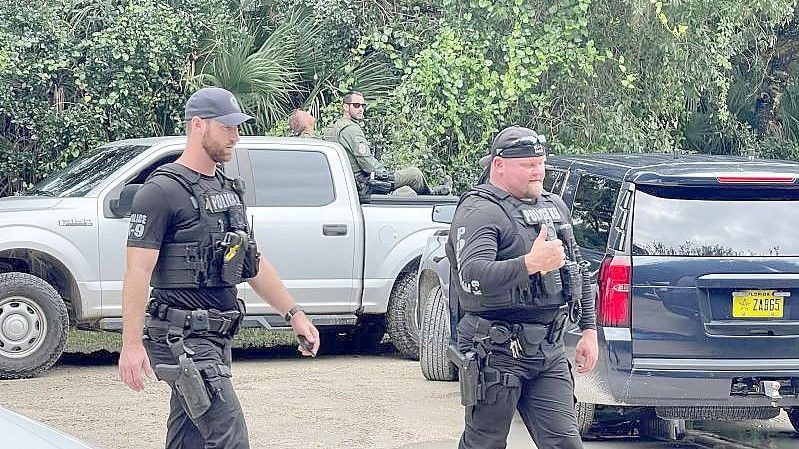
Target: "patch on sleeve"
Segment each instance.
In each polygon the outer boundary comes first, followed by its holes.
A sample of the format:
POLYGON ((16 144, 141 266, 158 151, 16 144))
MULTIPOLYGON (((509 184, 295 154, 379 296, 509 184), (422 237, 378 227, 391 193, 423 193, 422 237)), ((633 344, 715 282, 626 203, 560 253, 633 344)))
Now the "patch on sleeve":
POLYGON ((357 156, 363 156, 363 157, 372 155, 371 154, 370 149, 367 143, 363 142, 358 142, 356 146, 355 151, 357 156))
POLYGON ((139 239, 143 237, 145 233, 145 229, 147 221, 147 215, 138 213, 136 214, 132 214, 130 218, 129 237, 139 239))

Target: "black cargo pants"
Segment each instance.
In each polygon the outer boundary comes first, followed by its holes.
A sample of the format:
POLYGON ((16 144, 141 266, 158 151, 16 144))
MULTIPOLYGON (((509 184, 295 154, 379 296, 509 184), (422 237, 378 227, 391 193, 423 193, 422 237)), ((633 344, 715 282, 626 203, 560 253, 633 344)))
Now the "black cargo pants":
MULTIPOLYGON (((193 421, 186 412, 184 400, 176 389, 173 382, 166 382, 171 386, 170 412, 167 423, 166 449, 249 449, 248 433, 242 409, 229 377, 213 373, 203 376, 212 399, 212 404, 208 411, 193 421)), ((231 346, 232 336, 223 336, 209 332, 189 335, 184 340, 184 345, 196 354, 191 357, 198 366, 223 365, 229 368, 231 364, 231 346)), ((145 346, 153 369, 158 364, 178 364, 178 360, 171 351, 166 341, 167 329, 163 327, 164 323, 152 318, 148 318, 148 324, 160 324, 161 326, 145 326, 145 346)))
MULTIPOLYGON (((502 347, 493 347, 487 364, 503 373, 511 373, 520 379, 520 387, 510 387, 500 384, 490 387, 486 394, 489 399, 467 407, 465 413, 465 429, 460 440, 459 449, 505 449, 513 415, 518 410, 529 433, 539 449, 583 449, 576 418, 573 375, 561 340, 552 343, 542 342, 536 356, 513 359, 509 349, 502 347)), ((462 320, 458 327, 458 344, 462 352, 471 350, 475 329, 462 320)))

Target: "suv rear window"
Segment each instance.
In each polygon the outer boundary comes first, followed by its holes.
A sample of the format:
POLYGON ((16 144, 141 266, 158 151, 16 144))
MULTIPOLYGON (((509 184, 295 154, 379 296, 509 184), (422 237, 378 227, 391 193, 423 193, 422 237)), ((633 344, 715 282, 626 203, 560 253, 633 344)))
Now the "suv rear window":
POLYGON ((731 187, 703 187, 699 188, 638 186, 635 194, 632 235, 633 244, 632 255, 741 257, 764 256, 799 256, 799 234, 795 230, 799 217, 799 189, 774 189, 731 187))
POLYGON ((546 191, 560 195, 566 178, 566 173, 563 171, 547 167, 543 184, 543 186, 546 191))

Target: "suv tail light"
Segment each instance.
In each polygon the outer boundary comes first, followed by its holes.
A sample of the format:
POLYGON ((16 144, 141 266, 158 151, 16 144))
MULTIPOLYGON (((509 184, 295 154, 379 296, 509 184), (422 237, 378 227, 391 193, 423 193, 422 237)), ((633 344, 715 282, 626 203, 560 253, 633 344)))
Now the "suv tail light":
POLYGON ((601 264, 599 278, 598 325, 613 327, 630 327, 630 298, 631 276, 631 262, 629 256, 615 256, 606 258, 601 264))

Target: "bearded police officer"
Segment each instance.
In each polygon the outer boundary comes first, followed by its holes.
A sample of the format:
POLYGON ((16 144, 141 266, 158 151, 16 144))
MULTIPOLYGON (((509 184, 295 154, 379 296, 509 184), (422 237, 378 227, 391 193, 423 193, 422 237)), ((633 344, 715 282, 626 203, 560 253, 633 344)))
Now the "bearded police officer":
POLYGON ((480 163, 490 166, 489 182, 475 187, 462 196, 453 220, 446 251, 451 264, 451 291, 457 296, 463 316, 457 326, 457 346, 450 346, 449 356, 459 367, 462 401, 466 405, 465 428, 460 443, 460 449, 505 448, 512 417, 518 410, 532 438, 540 449, 582 447, 576 420, 573 377, 561 338, 568 321, 578 322, 583 333, 576 350, 577 373, 587 373, 595 367, 597 348, 593 295, 587 268, 574 241, 569 212, 559 196, 543 191, 547 141, 531 129, 514 126, 502 130, 495 138, 490 153, 480 163))
POLYGON ((444 184, 429 188, 424 176, 420 169, 412 166, 395 171, 387 171, 375 156, 358 122, 363 120, 366 104, 363 94, 357 91, 349 91, 343 95, 342 116, 326 129, 323 136, 326 140, 340 143, 346 150, 361 194, 386 194, 397 190, 401 193, 410 189, 417 194, 450 195, 453 180, 446 174, 444 184))
POLYGON ((237 300, 236 284, 248 279, 253 290, 287 318, 297 335, 307 338, 309 349, 298 347, 304 355, 311 355, 319 348, 319 333, 287 291, 270 263, 259 254, 245 213, 243 183, 224 174, 216 165, 230 160, 239 137, 238 125, 253 118, 242 113, 233 95, 222 88, 204 88, 191 95, 185 107, 187 138, 186 148, 176 162, 159 167, 136 194, 133 204, 128 242, 127 265, 123 288, 123 345, 119 362, 120 377, 133 391, 143 390, 142 373, 167 381, 172 390, 165 448, 208 448, 249 449, 247 430, 240 404, 231 384, 231 340, 244 316, 243 304, 237 300), (149 315, 145 324, 145 304, 149 285, 153 287, 151 300, 146 308, 149 315))

